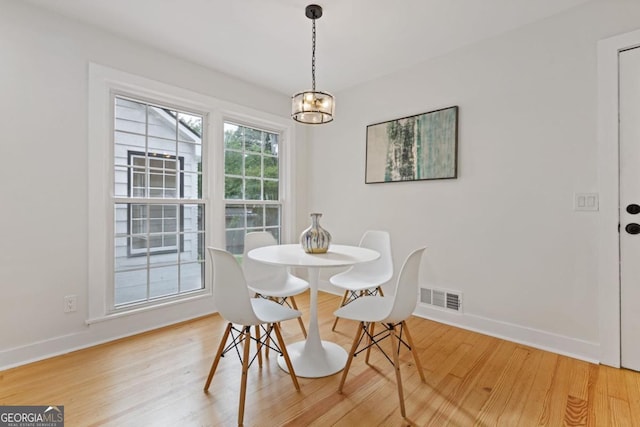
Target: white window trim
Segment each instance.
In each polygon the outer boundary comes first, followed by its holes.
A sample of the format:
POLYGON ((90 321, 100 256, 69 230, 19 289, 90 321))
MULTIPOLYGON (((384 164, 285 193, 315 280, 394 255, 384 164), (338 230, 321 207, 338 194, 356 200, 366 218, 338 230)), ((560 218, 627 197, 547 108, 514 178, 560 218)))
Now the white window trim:
POLYGON ((88 317, 86 323, 90 324, 116 318, 146 310, 160 310, 168 306, 194 299, 211 297, 211 276, 210 267, 206 268, 204 289, 187 297, 181 296, 173 300, 164 300, 158 304, 141 307, 128 312, 111 312, 108 307, 113 307, 113 297, 110 285, 113 281, 113 176, 111 164, 113 145, 113 93, 125 93, 144 100, 157 101, 197 111, 206 117, 206 127, 203 131, 203 171, 207 179, 203 184, 203 198, 205 202, 205 223, 206 237, 205 246, 225 247, 224 198, 224 159, 223 124, 225 120, 238 121, 278 132, 281 136, 280 147, 282 206, 282 241, 289 241, 294 232, 295 208, 291 195, 295 194, 295 179, 292 161, 295 157, 295 128, 290 120, 279 116, 220 100, 201 94, 90 62, 89 66, 88 127, 88 317), (210 135, 208 145, 205 141, 206 135, 210 135), (212 201, 209 195, 217 195, 212 201))

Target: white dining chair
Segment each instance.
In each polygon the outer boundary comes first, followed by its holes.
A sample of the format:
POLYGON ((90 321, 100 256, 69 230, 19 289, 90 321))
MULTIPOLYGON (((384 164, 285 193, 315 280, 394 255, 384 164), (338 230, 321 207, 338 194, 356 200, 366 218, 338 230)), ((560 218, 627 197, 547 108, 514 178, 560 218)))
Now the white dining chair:
POLYGON ((241 267, 232 254, 223 250, 209 247, 208 251, 212 260, 213 268, 213 298, 219 313, 228 323, 221 339, 206 382, 204 388, 205 392, 208 391, 220 359, 224 354, 233 349, 240 355, 238 348, 242 346, 242 370, 238 417, 238 425, 243 425, 248 368, 256 357, 250 358, 250 349, 252 340, 256 342, 256 355, 260 356, 262 347, 268 346, 278 353, 283 357, 296 390, 300 390, 299 384, 284 343, 279 326, 280 322, 297 318, 301 316, 300 312, 263 298, 251 298, 241 267), (262 331, 256 338, 251 336, 251 326, 258 328, 262 331), (276 335, 277 345, 270 340, 270 336, 273 331, 276 335), (227 343, 230 334, 232 339, 227 347, 227 343))
MULTIPOLYGON (((360 241, 359 246, 366 248, 375 250, 380 253, 380 257, 376 260, 365 263, 355 264, 346 271, 333 276, 329 280, 331 284, 345 290, 339 307, 345 306, 361 296, 369 295, 367 296, 378 295, 383 296, 382 285, 386 284, 393 277, 393 264, 391 250, 391 241, 389 233, 385 231, 371 230, 365 232, 360 241)), ((340 317, 336 317, 331 330, 335 330, 340 317)))
MULTIPOLYGON (((243 270, 250 290, 255 296, 270 299, 277 302, 282 305, 290 305, 293 309, 298 310, 295 296, 309 289, 309 282, 297 277, 290 273, 287 267, 270 265, 250 259, 247 254, 251 249, 278 244, 275 238, 270 232, 250 232, 245 235, 243 261, 243 270)), ((298 316, 298 322, 303 334, 306 339, 306 330, 302 318, 298 316)))
POLYGON ((417 304, 418 292, 418 284, 420 264, 425 248, 421 248, 413 251, 406 259, 399 274, 394 295, 390 296, 364 296, 338 309, 334 314, 342 318, 354 320, 359 322, 338 389, 338 393, 342 392, 348 372, 354 356, 366 350, 365 362, 369 363, 370 348, 375 347, 382 351, 388 361, 394 366, 401 413, 402 417, 406 417, 403 389, 399 361, 399 354, 401 346, 409 348, 412 354, 422 382, 426 382, 418 354, 407 325, 406 320, 413 312, 417 304), (391 359, 379 344, 386 338, 390 338, 391 348, 391 359), (385 327, 383 331, 376 333, 374 327, 375 323, 380 323, 385 327))

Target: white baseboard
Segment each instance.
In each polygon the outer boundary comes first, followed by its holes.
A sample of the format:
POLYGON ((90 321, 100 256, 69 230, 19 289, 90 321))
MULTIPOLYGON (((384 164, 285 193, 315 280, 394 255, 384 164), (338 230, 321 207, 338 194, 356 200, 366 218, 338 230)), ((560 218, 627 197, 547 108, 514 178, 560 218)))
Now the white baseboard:
POLYGON ((465 313, 450 313, 418 304, 413 315, 453 326, 510 341, 592 363, 599 363, 600 348, 599 344, 556 334, 523 326, 465 313))
MULTIPOLYGON (((467 313, 450 313, 444 310, 432 308, 419 303, 414 313, 416 316, 453 326, 525 345, 592 363, 599 364, 600 348, 599 343, 586 341, 514 324, 467 313)), ((320 290, 334 294, 341 295, 340 291, 328 283, 320 282, 320 290)))
POLYGON ((81 330, 77 332, 55 337, 0 351, 0 371, 90 347, 167 326, 210 314, 215 311, 210 297, 187 303, 178 303, 161 309, 148 311, 88 324, 81 330))
MULTIPOLYGON (((213 313, 212 302, 208 300, 204 303, 196 304, 185 310, 186 303, 161 312, 153 312, 96 323, 89 325, 82 331, 0 351, 0 371, 111 341, 213 313)), ((443 310, 435 309, 419 304, 414 313, 416 316, 491 336, 593 363, 599 363, 600 348, 599 344, 505 322, 465 313, 449 313, 443 310)), ((320 282, 320 290, 334 294, 341 294, 328 283, 320 282)))

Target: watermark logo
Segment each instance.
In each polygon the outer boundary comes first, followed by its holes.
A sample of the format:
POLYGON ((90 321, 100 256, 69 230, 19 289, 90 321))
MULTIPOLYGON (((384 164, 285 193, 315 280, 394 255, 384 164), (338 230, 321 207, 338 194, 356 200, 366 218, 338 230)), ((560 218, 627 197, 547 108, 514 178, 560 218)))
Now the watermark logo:
POLYGON ((0 427, 64 427, 64 406, 0 406, 0 427))

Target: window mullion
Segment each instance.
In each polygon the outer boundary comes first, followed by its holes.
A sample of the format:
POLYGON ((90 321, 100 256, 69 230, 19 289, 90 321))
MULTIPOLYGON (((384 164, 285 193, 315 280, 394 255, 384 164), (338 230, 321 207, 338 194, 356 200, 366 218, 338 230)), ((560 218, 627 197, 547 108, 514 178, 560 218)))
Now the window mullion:
MULTIPOLYGON (((245 200, 247 199, 246 188, 246 135, 246 131, 243 131, 242 146, 241 148, 242 152, 242 163, 241 161, 242 166, 241 170, 242 176, 242 199, 245 200)), ((245 228, 246 230, 246 223, 245 228)))
MULTIPOLYGON (((149 105, 146 103, 145 108, 145 181, 144 198, 147 199, 150 197, 151 180, 150 170, 149 147, 149 105)), ((150 248, 151 244, 150 235, 150 207, 147 203, 145 206, 146 216, 146 228, 145 232, 146 248, 146 264, 145 297, 147 301, 150 296, 150 284, 151 280, 150 261, 150 248)))
POLYGON ((151 184, 150 175, 150 170, 149 147, 149 105, 145 105, 145 145, 144 149, 145 153, 144 155, 145 159, 145 182, 144 197, 149 199, 150 195, 150 182, 151 184))

